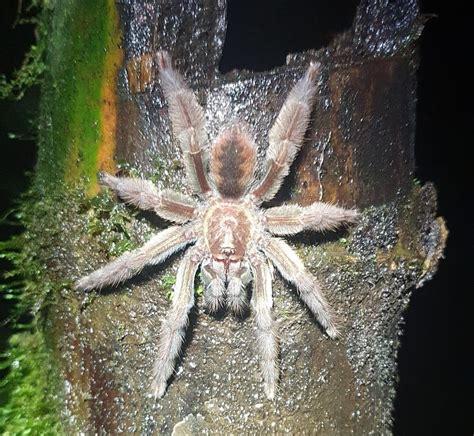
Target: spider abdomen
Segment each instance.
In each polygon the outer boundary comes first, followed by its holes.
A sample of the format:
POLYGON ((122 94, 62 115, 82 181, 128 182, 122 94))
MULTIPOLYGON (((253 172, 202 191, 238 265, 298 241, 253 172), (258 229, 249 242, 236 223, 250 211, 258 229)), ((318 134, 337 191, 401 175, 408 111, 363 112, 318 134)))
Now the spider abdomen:
POLYGON ((240 126, 233 126, 232 128, 224 130, 213 145, 211 151, 211 172, 213 176, 216 188, 223 197, 229 199, 238 199, 244 195, 253 176, 255 167, 256 153, 256 148, 252 140, 246 130, 240 126))

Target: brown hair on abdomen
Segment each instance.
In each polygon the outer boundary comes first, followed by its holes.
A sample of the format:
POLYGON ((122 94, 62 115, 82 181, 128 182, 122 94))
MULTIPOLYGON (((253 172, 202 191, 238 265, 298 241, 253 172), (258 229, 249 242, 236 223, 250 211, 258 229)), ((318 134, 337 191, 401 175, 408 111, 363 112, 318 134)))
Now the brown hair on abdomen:
POLYGON ((224 197, 229 198, 237 198, 242 196, 249 184, 254 172, 256 152, 255 147, 247 132, 238 126, 224 131, 213 145, 211 153, 211 173, 219 193, 224 197))

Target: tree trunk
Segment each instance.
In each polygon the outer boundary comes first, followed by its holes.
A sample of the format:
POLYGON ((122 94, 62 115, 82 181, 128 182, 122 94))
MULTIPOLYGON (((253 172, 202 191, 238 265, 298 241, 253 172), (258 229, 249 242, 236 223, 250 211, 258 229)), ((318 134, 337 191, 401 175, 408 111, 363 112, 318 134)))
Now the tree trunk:
POLYGON ((341 35, 327 48, 288 56, 286 66, 260 74, 241 71, 222 76, 217 69, 226 30, 225 0, 204 0, 143 2, 136 0, 67 0, 54 5, 47 75, 43 90, 41 148, 35 184, 44 204, 36 222, 47 283, 53 283, 44 329, 59 366, 64 388, 66 430, 96 433, 192 434, 202 432, 225 434, 263 433, 390 434, 391 414, 396 384, 396 358, 403 314, 413 290, 434 273, 447 235, 443 220, 436 217, 436 196, 433 186, 418 186, 413 178, 414 162, 416 41, 422 27, 415 0, 383 1, 363 0, 351 30, 341 35), (276 401, 267 401, 262 390, 251 317, 214 317, 203 311, 200 298, 192 315, 182 356, 164 398, 155 402, 148 394, 160 323, 169 305, 169 293, 177 267, 177 255, 162 266, 151 268, 115 289, 85 295, 72 290, 71 282, 124 251, 139 245, 166 223, 119 203, 107 192, 99 193, 95 173, 102 169, 137 175, 156 181, 160 187, 186 190, 180 152, 172 140, 166 107, 156 76, 153 53, 159 49, 169 50, 205 108, 211 138, 215 137, 223 123, 230 119, 245 119, 251 126, 262 158, 266 148, 266 135, 289 89, 313 58, 322 62, 322 73, 312 124, 306 142, 274 204, 293 202, 305 205, 317 200, 358 207, 363 212, 360 222, 348 231, 291 238, 307 267, 321 280, 345 328, 341 340, 329 341, 289 286, 276 274, 274 286, 275 308, 280 340, 281 380, 276 401))

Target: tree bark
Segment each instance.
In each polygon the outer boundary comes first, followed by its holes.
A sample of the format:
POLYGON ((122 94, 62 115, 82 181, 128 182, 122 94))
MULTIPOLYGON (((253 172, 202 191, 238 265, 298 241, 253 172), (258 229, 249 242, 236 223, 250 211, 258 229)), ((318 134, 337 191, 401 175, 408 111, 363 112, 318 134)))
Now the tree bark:
POLYGON ((39 219, 46 227, 37 239, 47 243, 42 255, 49 279, 58 285, 45 317, 45 331, 63 376, 66 430, 94 433, 192 434, 202 432, 214 433, 371 434, 390 434, 391 414, 396 385, 396 358, 404 312, 413 290, 433 275, 442 254, 447 233, 443 220, 436 217, 436 195, 432 185, 418 186, 414 180, 414 163, 416 41, 423 26, 415 1, 401 0, 397 2, 362 0, 352 30, 338 36, 328 48, 290 55, 285 66, 261 74, 241 71, 222 76, 217 69, 225 34, 225 0, 205 0, 144 2, 131 0, 97 2, 70 0, 56 4, 53 14, 48 76, 44 86, 42 146, 35 186, 51 209, 39 219), (310 270, 321 280, 344 326, 342 339, 330 342, 288 285, 276 274, 274 290, 280 342, 281 380, 276 401, 267 401, 264 395, 255 351, 252 318, 214 317, 204 312, 200 298, 192 315, 182 357, 164 398, 155 402, 148 394, 160 323, 169 305, 167 293, 177 268, 177 255, 161 267, 154 267, 115 289, 86 295, 72 291, 71 281, 100 266, 125 249, 142 244, 153 232, 167 224, 115 202, 109 193, 98 193, 94 172, 104 168, 155 180, 162 187, 186 190, 180 152, 172 138, 165 103, 157 80, 153 54, 159 49, 169 50, 204 106, 211 140, 228 119, 243 119, 250 124, 258 145, 261 166, 267 143, 267 134, 287 93, 312 59, 322 62, 322 74, 312 123, 307 140, 281 192, 272 203, 291 202, 305 205, 317 200, 361 208, 362 218, 354 228, 332 234, 299 236, 290 240, 310 270), (56 33, 67 27, 72 39, 81 38, 73 46, 61 45, 56 33), (81 41, 84 51, 76 49, 81 41))

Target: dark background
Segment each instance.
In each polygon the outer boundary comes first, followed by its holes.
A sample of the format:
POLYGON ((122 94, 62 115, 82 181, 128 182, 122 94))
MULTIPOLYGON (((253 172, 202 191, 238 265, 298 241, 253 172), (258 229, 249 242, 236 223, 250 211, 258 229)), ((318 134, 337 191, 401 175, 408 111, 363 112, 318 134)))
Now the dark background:
MULTIPOLYGON (((439 214, 446 218, 450 233, 446 255, 435 278, 413 294, 412 301, 405 315, 405 330, 399 355, 399 379, 394 415, 394 431, 396 435, 473 435, 474 367, 471 352, 473 342, 468 315, 473 311, 468 298, 473 287, 469 275, 473 245, 471 234, 474 221, 470 213, 472 199, 470 176, 474 162, 470 155, 474 146, 474 111, 472 107, 474 79, 471 57, 474 52, 472 35, 473 17, 455 2, 421 0, 422 13, 437 15, 428 21, 420 41, 421 62, 419 72, 416 143, 417 179, 435 182, 439 196, 439 214)), ((350 28, 358 0, 229 0, 227 36, 220 68, 223 73, 235 68, 263 70, 284 64, 287 53, 325 46, 337 32, 350 28)), ((0 101, 0 217, 14 205, 14 199, 27 188, 29 180, 25 173, 33 170, 36 157, 35 132, 34 128, 39 92, 32 88, 21 102, 0 101)), ((10 75, 12 71, 20 66, 25 52, 34 40, 33 27, 29 25, 12 26, 17 18, 17 0, 3 0, 0 9, 0 72, 10 75)), ((0 241, 20 229, 3 225, 0 229, 0 241)), ((1 324, 0 346, 3 351, 9 326, 1 324)), ((3 301, 0 322, 8 317, 9 305, 3 301)))

